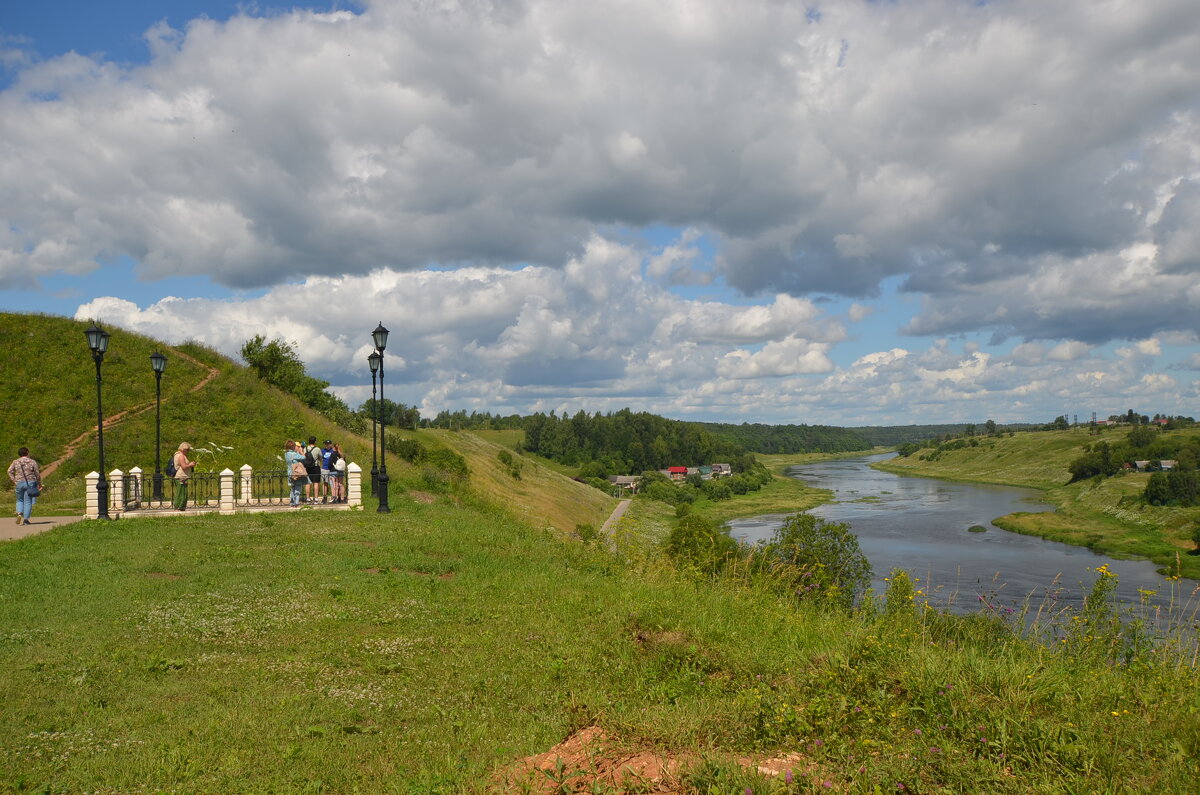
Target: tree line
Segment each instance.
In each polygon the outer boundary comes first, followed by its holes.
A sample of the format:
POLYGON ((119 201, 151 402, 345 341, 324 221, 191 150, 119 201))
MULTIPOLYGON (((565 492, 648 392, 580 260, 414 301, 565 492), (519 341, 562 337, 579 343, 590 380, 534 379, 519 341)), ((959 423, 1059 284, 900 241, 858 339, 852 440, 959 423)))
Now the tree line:
POLYGON ((698 423, 701 427, 717 436, 733 441, 744 449, 764 454, 775 454, 821 452, 847 452, 869 450, 873 445, 860 434, 851 429, 832 426, 796 424, 782 425, 770 425, 755 423, 730 424, 722 423, 698 423))

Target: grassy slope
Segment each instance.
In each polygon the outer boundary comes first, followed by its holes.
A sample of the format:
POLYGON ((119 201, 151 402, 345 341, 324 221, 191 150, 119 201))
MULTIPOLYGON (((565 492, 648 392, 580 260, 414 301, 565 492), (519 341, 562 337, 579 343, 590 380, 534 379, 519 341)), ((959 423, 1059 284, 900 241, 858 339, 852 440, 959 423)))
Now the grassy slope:
POLYGON ((482 793, 516 759, 546 750, 580 727, 597 724, 614 734, 619 748, 655 750, 714 759, 686 791, 775 793, 809 791, 915 791, 1188 791, 1200 773, 1200 689, 1194 671, 1152 661, 1131 667, 1011 641, 982 623, 956 619, 853 616, 787 604, 759 590, 693 580, 656 565, 636 570, 599 551, 534 530, 500 512, 444 499, 428 506, 401 499, 398 512, 211 517, 81 523, 0 547, 0 790, 79 791, 482 793), (737 772, 730 756, 795 754, 796 785, 737 772))
MULTIPOLYGON (((996 522, 1006 529, 1088 547, 1111 555, 1145 557, 1174 571, 1178 560, 1183 576, 1200 579, 1200 558, 1186 554, 1195 546, 1190 539, 1192 523, 1200 517, 1200 509, 1161 508, 1149 506, 1120 506, 1121 497, 1141 494, 1150 475, 1139 473, 1069 484, 1068 463, 1083 453, 1082 446, 1097 440, 1084 428, 1063 431, 1021 432, 1012 437, 982 440, 980 446, 945 452, 937 461, 919 460, 924 452, 886 462, 878 467, 902 474, 1030 487, 1044 490, 1046 499, 1057 507, 1053 513, 1017 513, 996 522)), ((1118 439, 1120 431, 1106 433, 1101 439, 1118 439)), ((1200 430, 1173 431, 1192 435, 1200 430)))
POLYGON ((513 455, 513 459, 521 465, 519 478, 514 478, 498 458, 499 452, 512 447, 489 441, 483 434, 439 430, 399 431, 401 435, 417 439, 427 446, 440 445, 450 447, 466 458, 471 471, 471 490, 491 504, 504 506, 516 516, 536 527, 553 527, 563 531, 573 530, 577 525, 586 524, 598 529, 617 504, 617 500, 596 489, 566 477, 547 466, 538 457, 513 455))

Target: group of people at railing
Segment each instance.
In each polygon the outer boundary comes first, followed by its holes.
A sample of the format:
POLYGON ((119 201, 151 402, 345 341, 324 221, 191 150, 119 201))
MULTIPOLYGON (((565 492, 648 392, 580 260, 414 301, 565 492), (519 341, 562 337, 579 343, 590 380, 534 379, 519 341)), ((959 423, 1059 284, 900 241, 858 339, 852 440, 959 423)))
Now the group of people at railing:
POLYGON ((345 503, 347 499, 345 479, 346 462, 341 446, 326 438, 323 447, 319 447, 315 436, 310 436, 307 442, 288 439, 285 445, 284 458, 291 484, 290 505, 297 508, 304 504, 331 503, 345 503))
MULTIPOLYGON (((347 461, 340 445, 328 440, 320 447, 314 435, 306 441, 287 440, 285 447, 286 471, 255 475, 247 467, 243 467, 241 502, 274 503, 282 498, 281 491, 290 490, 290 506, 325 504, 344 504, 348 502, 347 461)), ((194 505, 209 504, 209 494, 190 494, 195 484, 202 493, 210 485, 215 493, 220 489, 219 474, 195 473, 197 462, 190 458, 193 449, 190 443, 183 441, 172 455, 165 473, 172 487, 169 505, 176 511, 186 511, 190 497, 194 505)), ((29 523, 32 510, 43 487, 40 465, 30 455, 27 447, 21 447, 7 471, 15 491, 17 524, 29 523)), ((141 470, 136 468, 128 473, 112 472, 111 476, 118 475, 119 491, 114 491, 113 500, 122 503, 117 510, 144 507, 166 507, 159 493, 157 473, 154 499, 158 504, 146 503, 141 470)))

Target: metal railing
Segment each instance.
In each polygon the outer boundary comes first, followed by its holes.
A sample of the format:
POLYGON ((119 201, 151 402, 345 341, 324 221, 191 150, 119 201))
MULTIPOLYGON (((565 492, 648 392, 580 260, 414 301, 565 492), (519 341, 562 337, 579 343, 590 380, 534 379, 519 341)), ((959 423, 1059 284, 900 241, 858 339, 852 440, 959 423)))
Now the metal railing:
MULTIPOLYGON (((285 471, 273 468, 257 474, 249 465, 244 465, 238 473, 231 471, 194 473, 188 481, 187 507, 229 514, 241 511, 272 510, 290 504, 291 480, 285 471)), ((115 468, 107 475, 110 516, 169 514, 181 482, 171 477, 163 478, 163 492, 161 500, 152 498, 153 476, 134 466, 128 473, 115 468)), ((350 508, 361 506, 362 469, 351 461, 346 470, 342 503, 326 503, 329 507, 350 508)), ((99 475, 93 471, 85 477, 85 517, 94 518, 101 514, 98 503, 102 493, 98 487, 99 475)))
POLYGON ((237 501, 239 505, 261 506, 268 505, 282 505, 290 503, 291 479, 283 470, 267 472, 243 472, 238 480, 239 486, 237 501))
POLYGON ((123 487, 121 491, 124 510, 133 510, 142 507, 142 491, 141 493, 143 479, 140 474, 127 473, 122 476, 123 487))

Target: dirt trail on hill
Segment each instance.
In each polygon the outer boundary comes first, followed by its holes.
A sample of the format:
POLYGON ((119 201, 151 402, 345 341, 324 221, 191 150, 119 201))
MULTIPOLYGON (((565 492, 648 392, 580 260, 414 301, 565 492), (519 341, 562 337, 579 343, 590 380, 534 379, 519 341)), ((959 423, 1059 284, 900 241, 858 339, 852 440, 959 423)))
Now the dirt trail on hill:
MULTIPOLYGON (((42 468, 41 473, 43 478, 47 478, 64 462, 74 456, 80 447, 89 439, 91 435, 97 433, 97 428, 93 427, 67 444, 62 455, 54 461, 42 468)), ((105 418, 102 426, 107 429, 129 418, 137 416, 155 407, 155 400, 150 402, 132 407, 105 418)), ((206 376, 188 391, 194 393, 206 386, 219 375, 219 368, 209 367, 189 355, 177 350, 171 350, 175 355, 201 368, 207 369, 206 376)), ((162 401, 166 402, 171 398, 167 398, 162 401)))

